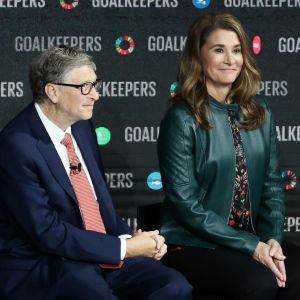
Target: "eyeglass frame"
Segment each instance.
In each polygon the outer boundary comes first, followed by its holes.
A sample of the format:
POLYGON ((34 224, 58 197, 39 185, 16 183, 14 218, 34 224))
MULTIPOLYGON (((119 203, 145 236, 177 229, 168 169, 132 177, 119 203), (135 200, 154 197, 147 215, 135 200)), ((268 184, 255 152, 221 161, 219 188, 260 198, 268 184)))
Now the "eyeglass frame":
MULTIPOLYGON (((86 82, 82 84, 71 84, 55 82, 51 84, 53 84, 61 86, 66 86, 73 87, 79 89, 80 87, 81 94, 84 95, 89 95, 93 87, 94 88, 97 83, 101 84, 98 86, 101 88, 103 83, 103 79, 98 79, 98 78, 93 82, 86 82), (87 84, 91 84, 91 87, 88 93, 83 93, 83 87, 87 84)), ((98 92, 97 89, 96 91, 98 92)))

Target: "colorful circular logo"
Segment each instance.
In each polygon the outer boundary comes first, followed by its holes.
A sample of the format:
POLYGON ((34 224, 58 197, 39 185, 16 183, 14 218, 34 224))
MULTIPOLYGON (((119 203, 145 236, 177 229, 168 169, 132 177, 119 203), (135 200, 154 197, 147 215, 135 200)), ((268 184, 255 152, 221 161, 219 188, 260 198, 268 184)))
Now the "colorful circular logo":
POLYGON ((133 52, 135 48, 135 43, 131 36, 125 35, 125 36, 117 38, 115 42, 115 47, 117 52, 122 55, 129 55, 133 52), (124 46, 126 46, 123 44, 128 44, 126 49, 124 46))
POLYGON ((79 2, 79 0, 75 0, 71 3, 69 3, 69 4, 62 0, 59 0, 60 4, 62 7, 63 8, 67 10, 70 10, 78 6, 79 2))
POLYGON ((161 176, 160 172, 153 172, 149 174, 147 178, 147 184, 150 189, 154 190, 158 190, 162 188, 162 185, 161 176))
POLYGON ((109 129, 105 127, 99 127, 95 129, 97 130, 96 131, 97 141, 99 145, 105 145, 109 143, 111 138, 111 133, 109 129))
POLYGON ((285 183, 285 189, 288 190, 295 188, 295 187, 297 183, 297 178, 294 172, 290 170, 284 170, 286 171, 282 171, 281 176, 284 179, 285 183))
POLYGON ((211 1, 209 0, 192 0, 193 5, 197 8, 199 9, 203 9, 209 6, 211 1))
POLYGON ((170 87, 170 93, 171 97, 174 97, 176 95, 176 91, 178 84, 178 82, 173 82, 170 87))
POLYGON ((262 42, 260 36, 257 35, 253 37, 252 42, 252 49, 254 54, 257 55, 261 52, 262 48, 262 42))

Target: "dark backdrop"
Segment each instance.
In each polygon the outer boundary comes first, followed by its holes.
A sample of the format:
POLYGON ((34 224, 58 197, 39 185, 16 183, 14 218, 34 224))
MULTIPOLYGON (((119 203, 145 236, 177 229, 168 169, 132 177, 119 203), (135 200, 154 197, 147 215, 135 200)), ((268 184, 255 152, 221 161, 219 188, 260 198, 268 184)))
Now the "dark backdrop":
MULTIPOLYGON (((72 1, 46 0, 0 0, 0 47, 1 55, 0 78, 0 129, 32 100, 27 77, 29 62, 42 51, 52 45, 65 43, 86 49, 94 58, 98 67, 98 76, 104 79, 103 96, 96 106, 93 120, 97 131, 109 185, 116 208, 132 227, 136 226, 136 206, 163 200, 156 151, 156 144, 160 121, 166 109, 171 86, 176 80, 177 66, 184 44, 188 27, 194 18, 208 11, 220 11, 232 13, 241 20, 255 49, 259 52, 256 56, 262 77, 260 94, 265 96, 275 115, 279 144, 281 165, 288 188, 293 176, 300 174, 299 157, 300 150, 299 91, 299 65, 300 43, 299 31, 300 17, 300 0, 226 0, 222 1, 182 0, 88 0, 74 1, 70 9, 66 9, 72 1), (116 50, 116 41, 119 37, 117 44, 129 55, 121 55, 116 50), (103 127, 110 131, 110 141, 108 132, 103 127)), ((300 204, 299 185, 287 191, 286 239, 300 244, 300 204)))

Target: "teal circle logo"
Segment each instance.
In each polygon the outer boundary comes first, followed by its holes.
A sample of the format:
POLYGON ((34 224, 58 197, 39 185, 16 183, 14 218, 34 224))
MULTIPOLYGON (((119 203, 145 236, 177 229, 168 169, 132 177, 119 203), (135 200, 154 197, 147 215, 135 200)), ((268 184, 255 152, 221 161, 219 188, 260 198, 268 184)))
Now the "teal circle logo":
POLYGON ((67 10, 70 10, 78 6, 79 2, 79 0, 75 0, 71 2, 73 3, 66 3, 66 1, 60 0, 59 0, 61 7, 67 10))
POLYGON ((129 55, 133 52, 135 48, 135 43, 131 36, 125 35, 125 36, 117 38, 115 42, 115 47, 117 52, 121 55, 129 55), (126 48, 124 47, 126 43, 127 43, 129 47, 126 48))
POLYGON ((211 1, 209 0, 192 0, 193 5, 197 8, 199 9, 203 9, 209 6, 211 1))
POLYGON ((97 130, 96 131, 97 141, 99 145, 105 145, 109 143, 111 138, 111 133, 109 129, 105 127, 99 127, 95 129, 97 130))
POLYGON ((155 190, 160 190, 162 187, 161 175, 160 172, 153 172, 149 174, 147 178, 147 184, 150 189, 155 190))
POLYGON ((171 97, 174 97, 176 95, 177 85, 178 87, 178 82, 173 82, 170 87, 170 93, 171 97))

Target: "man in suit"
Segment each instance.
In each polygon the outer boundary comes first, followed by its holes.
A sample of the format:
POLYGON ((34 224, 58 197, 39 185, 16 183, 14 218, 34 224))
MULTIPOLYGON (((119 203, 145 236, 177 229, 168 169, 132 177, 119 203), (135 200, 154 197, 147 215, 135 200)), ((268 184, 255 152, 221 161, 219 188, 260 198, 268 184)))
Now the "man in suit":
POLYGON ((98 300, 127 299, 191 299, 191 287, 180 273, 161 264, 159 260, 166 252, 166 246, 158 231, 132 233, 124 221, 116 214, 105 183, 102 164, 93 127, 89 120, 92 116, 94 103, 99 99, 98 91, 101 81, 96 78, 96 67, 90 56, 80 49, 68 47, 54 47, 44 52, 31 66, 29 76, 34 101, 10 122, 0 133, 0 299, 26 300, 67 299, 98 300))

